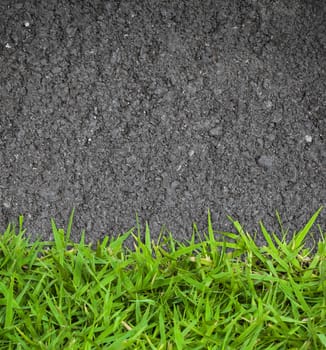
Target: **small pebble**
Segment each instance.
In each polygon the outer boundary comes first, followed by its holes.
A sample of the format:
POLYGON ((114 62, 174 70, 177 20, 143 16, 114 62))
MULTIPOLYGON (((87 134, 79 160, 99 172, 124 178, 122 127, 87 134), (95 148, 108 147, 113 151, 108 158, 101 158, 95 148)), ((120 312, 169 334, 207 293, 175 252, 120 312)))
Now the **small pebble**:
POLYGON ((268 156, 263 155, 259 157, 257 161, 257 164, 262 167, 267 168, 271 168, 273 165, 273 159, 272 157, 268 157, 268 156))
POLYGON ((268 100, 268 102, 267 100, 265 104, 268 109, 272 108, 273 104, 272 101, 268 100))
POLYGON ((308 143, 311 143, 312 141, 312 137, 310 135, 306 135, 305 137, 305 141, 308 143))
POLYGON ((209 133, 212 136, 218 136, 222 134, 222 127, 218 126, 220 127, 216 127, 210 130, 209 133))
POLYGON ((10 203, 5 201, 4 203, 3 201, 3 206, 8 209, 9 207, 10 209, 10 203))

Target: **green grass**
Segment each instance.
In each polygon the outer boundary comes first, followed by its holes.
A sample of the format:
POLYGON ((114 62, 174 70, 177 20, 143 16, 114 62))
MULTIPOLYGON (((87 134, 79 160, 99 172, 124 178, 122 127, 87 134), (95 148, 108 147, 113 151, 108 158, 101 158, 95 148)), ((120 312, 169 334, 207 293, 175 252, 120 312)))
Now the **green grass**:
POLYGON ((320 212, 321 207, 312 217, 304 228, 287 241, 285 233, 281 241, 275 234, 269 234, 261 223, 261 229, 266 241, 266 246, 258 247, 249 234, 244 232, 240 224, 232 220, 236 233, 220 233, 219 240, 213 232, 209 210, 208 215, 208 232, 201 237, 195 224, 192 239, 186 243, 175 242, 170 232, 166 237, 162 233, 157 243, 152 241, 147 223, 143 241, 137 219, 138 233, 134 234, 133 229, 111 240, 107 237, 95 246, 84 243, 84 231, 80 243, 70 241, 73 211, 66 231, 57 228, 52 219, 54 242, 29 242, 23 229, 23 216, 19 217, 19 233, 15 232, 14 226, 10 225, 0 237, 0 349, 147 349, 270 349, 326 349, 326 243, 320 228, 321 241, 316 245, 316 253, 312 254, 304 244, 310 229, 320 212), (130 235, 135 241, 134 249, 126 249, 124 243, 130 235))

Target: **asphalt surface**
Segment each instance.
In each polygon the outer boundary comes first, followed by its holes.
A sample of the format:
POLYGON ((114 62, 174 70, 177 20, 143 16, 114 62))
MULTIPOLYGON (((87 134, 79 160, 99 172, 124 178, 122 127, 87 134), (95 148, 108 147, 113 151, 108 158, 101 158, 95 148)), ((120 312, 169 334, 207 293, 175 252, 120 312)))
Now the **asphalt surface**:
MULTIPOLYGON (((276 209, 290 233, 299 230, 326 200, 326 2, 322 0, 271 0, 113 1, 70 1, 66 0, 26 1, 0 0, 0 228, 2 232, 22 214, 27 232, 33 238, 53 239, 50 220, 54 218, 58 227, 66 227, 71 210, 75 207, 72 238, 78 242, 82 230, 86 231, 86 241, 91 242, 126 231, 134 225, 137 211, 142 227, 147 219, 154 239, 163 225, 178 239, 190 239, 193 221, 202 233, 207 227, 207 209, 211 210, 215 230, 235 230, 228 219, 229 214, 253 234, 258 230, 257 244, 264 243, 258 224, 261 219, 269 231, 281 232, 275 214, 276 209)), ((316 223, 326 232, 326 207, 316 223)), ((318 240, 318 229, 315 225, 313 232, 318 240)))

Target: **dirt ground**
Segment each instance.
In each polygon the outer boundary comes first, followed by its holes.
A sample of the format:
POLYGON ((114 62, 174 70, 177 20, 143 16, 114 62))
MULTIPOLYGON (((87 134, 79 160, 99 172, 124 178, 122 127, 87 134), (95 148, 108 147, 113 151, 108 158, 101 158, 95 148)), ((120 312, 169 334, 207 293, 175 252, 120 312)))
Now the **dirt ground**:
MULTIPOLYGON (((177 239, 190 238, 194 221, 203 232, 207 227, 207 211, 210 207, 214 229, 235 231, 226 216, 239 220, 250 233, 258 230, 257 243, 263 243, 258 224, 262 219, 268 230, 280 231, 275 214, 277 209, 290 232, 300 229, 318 208, 326 203, 326 2, 322 0, 245 0, 137 1, 67 0, 27 1, 0 0, 0 226, 1 232, 22 213, 28 235, 52 239, 50 218, 54 218, 58 227, 66 227, 71 210, 76 207, 72 236, 77 241, 82 230, 86 230, 86 240, 90 242, 128 230, 134 225, 137 211, 142 227, 147 219, 154 239, 164 223, 177 239)), ((317 221, 326 231, 326 207, 317 221)))

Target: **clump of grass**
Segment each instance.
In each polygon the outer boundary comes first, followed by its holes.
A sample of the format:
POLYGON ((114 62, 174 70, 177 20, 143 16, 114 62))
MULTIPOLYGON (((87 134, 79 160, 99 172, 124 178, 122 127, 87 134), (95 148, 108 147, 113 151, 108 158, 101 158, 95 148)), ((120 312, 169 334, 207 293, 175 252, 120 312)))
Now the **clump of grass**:
POLYGON ((95 247, 85 244, 83 231, 80 243, 70 242, 70 234, 73 215, 72 211, 66 233, 52 222, 54 242, 35 241, 32 245, 23 234, 23 216, 19 217, 19 233, 10 227, 0 236, 0 349, 9 349, 192 349, 326 349, 326 243, 322 233, 316 254, 312 255, 304 246, 305 238, 320 212, 320 208, 301 231, 294 235, 290 242, 282 241, 274 234, 270 235, 261 222, 261 230, 268 244, 259 248, 249 234, 244 232, 240 224, 233 220, 237 233, 221 233, 226 239, 216 240, 208 210, 208 232, 201 238, 195 224, 192 239, 186 244, 176 242, 170 234, 166 236, 161 235, 157 243, 152 242, 147 222, 143 243, 138 225, 138 235, 131 230, 110 241, 107 237, 95 247), (130 236, 134 237, 135 245, 133 250, 123 248, 124 241, 130 236))

